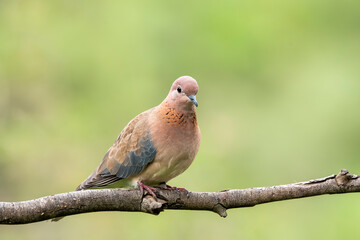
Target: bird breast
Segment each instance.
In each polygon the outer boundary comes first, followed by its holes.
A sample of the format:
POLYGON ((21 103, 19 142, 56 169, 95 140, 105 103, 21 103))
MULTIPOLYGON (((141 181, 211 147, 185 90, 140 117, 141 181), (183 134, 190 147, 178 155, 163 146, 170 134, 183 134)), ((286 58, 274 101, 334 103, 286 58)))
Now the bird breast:
POLYGON ((148 165, 146 169, 136 177, 136 181, 141 180, 143 183, 151 185, 158 184, 162 182, 166 182, 184 172, 192 163, 198 151, 200 142, 200 131, 196 121, 196 113, 179 113, 172 108, 168 108, 160 114, 155 114, 153 115, 157 120, 149 118, 149 123, 151 131, 152 141, 157 152, 154 161, 148 165))

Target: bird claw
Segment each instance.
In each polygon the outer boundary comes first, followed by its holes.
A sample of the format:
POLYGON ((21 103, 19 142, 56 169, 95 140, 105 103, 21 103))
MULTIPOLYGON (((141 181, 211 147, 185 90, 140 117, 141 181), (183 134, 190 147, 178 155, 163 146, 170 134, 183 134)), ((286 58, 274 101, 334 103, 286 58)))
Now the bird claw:
POLYGON ((175 187, 165 184, 166 189, 170 190, 181 191, 185 192, 188 198, 190 196, 190 192, 185 188, 181 188, 175 187))
POLYGON ((156 193, 157 189, 157 188, 146 185, 139 181, 138 183, 137 183, 140 189, 141 195, 144 196, 144 189, 151 195, 153 196, 156 201, 157 201, 157 197, 155 193, 154 194, 154 190, 156 193))
POLYGON ((179 192, 185 192, 188 199, 190 196, 190 192, 185 188, 180 188, 171 186, 166 184, 167 183, 162 183, 159 185, 155 187, 153 187, 146 185, 140 181, 137 183, 140 189, 142 197, 144 194, 144 189, 151 195, 153 196, 156 201, 157 201, 157 197, 155 193, 156 191, 157 193, 159 189, 171 190, 179 192))

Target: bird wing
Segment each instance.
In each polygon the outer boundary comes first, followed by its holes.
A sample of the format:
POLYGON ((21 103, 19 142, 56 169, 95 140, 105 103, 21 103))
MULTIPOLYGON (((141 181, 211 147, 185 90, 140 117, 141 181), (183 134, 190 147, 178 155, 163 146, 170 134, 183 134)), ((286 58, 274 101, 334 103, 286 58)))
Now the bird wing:
POLYGON ((146 166, 154 160, 156 153, 156 149, 153 145, 149 128, 148 121, 149 114, 151 113, 152 109, 151 109, 134 118, 123 130, 113 145, 108 151, 104 157, 100 165, 76 190, 91 188, 103 187, 129 177, 137 175, 144 170, 146 166))

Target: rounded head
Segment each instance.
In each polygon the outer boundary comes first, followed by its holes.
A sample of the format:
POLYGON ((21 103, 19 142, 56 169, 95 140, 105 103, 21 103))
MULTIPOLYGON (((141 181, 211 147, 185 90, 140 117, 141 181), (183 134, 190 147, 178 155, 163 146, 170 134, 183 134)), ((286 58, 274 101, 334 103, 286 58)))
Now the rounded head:
POLYGON ((195 110, 194 106, 198 107, 198 104, 196 100, 196 95, 198 91, 199 88, 197 83, 195 79, 189 76, 182 76, 174 81, 171 88, 168 96, 168 100, 170 100, 175 106, 181 110, 185 110, 187 111, 191 110, 195 110))

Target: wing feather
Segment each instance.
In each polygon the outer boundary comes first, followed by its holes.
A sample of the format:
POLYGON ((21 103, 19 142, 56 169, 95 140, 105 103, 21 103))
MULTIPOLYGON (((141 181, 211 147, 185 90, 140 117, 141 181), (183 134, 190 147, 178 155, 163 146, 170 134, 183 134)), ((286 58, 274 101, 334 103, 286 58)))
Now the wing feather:
POLYGON ((102 162, 98 168, 79 186, 77 190, 92 188, 104 187, 118 181, 138 174, 144 170, 148 164, 154 160, 156 153, 156 149, 153 144, 150 131, 148 127, 148 116, 151 112, 151 109, 135 117, 123 130, 113 145, 108 151, 104 157, 102 162))

